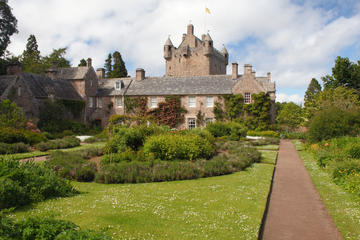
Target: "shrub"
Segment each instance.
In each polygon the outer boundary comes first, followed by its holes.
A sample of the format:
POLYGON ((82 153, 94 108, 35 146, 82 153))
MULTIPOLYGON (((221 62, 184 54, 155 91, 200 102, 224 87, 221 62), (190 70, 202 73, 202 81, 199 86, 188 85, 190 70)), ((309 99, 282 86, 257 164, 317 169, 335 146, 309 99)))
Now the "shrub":
POLYGON ((215 149, 213 144, 198 135, 163 134, 165 135, 152 136, 147 139, 144 145, 144 152, 145 156, 154 156, 155 159, 168 160, 168 161, 179 160, 192 160, 200 158, 205 158, 209 159, 214 153, 215 149))
POLYGON ((80 146, 80 140, 77 138, 73 136, 67 136, 61 139, 53 140, 51 140, 46 142, 42 142, 34 146, 41 151, 45 151, 53 149, 57 149, 70 148, 78 146, 80 146))
POLYGON ((1 142, 12 144, 10 143, 25 142, 27 141, 27 140, 23 132, 23 131, 17 129, 11 128, 7 127, 9 128, 0 128, 0 136, 1 142))
POLYGON ((333 171, 333 179, 335 183, 341 186, 347 191, 355 194, 359 196, 360 196, 360 162, 357 160, 347 160, 349 161, 338 162, 335 167, 333 171))
POLYGON ((45 162, 45 166, 56 171, 58 175, 64 178, 80 181, 93 181, 97 170, 96 164, 94 162, 90 162, 82 158, 80 152, 69 153, 58 151, 51 153, 49 160, 45 162))
POLYGON ((11 154, 20 153, 29 152, 29 146, 23 143, 17 143, 11 144, 1 143, 0 141, 0 154, 11 154))
POLYGON ((208 131, 215 137, 229 136, 231 133, 231 128, 229 125, 229 124, 222 122, 215 122, 207 125, 206 130, 208 131))
POLYGON ((251 130, 247 132, 247 135, 250 136, 258 136, 271 137, 275 137, 275 138, 279 137, 279 134, 277 132, 269 130, 265 131, 253 131, 251 130))
POLYGON ((47 141, 47 138, 44 134, 36 132, 30 131, 26 131, 26 129, 23 133, 26 139, 26 143, 33 145, 44 141, 47 141))
POLYGON ((106 154, 101 160, 101 164, 115 163, 124 162, 122 161, 129 162, 139 160, 139 161, 142 159, 138 159, 138 153, 130 149, 126 149, 125 151, 118 153, 114 153, 106 154))
POLYGON ((354 131, 352 126, 355 121, 354 116, 356 116, 351 113, 334 107, 321 111, 311 120, 308 132, 307 139, 311 142, 318 142, 322 140, 337 137, 344 136, 354 131))
POLYGON ((306 133, 304 132, 295 132, 285 131, 280 133, 280 137, 284 139, 305 139, 306 137, 306 133))
POLYGON ((21 206, 33 202, 41 201, 51 197, 68 196, 76 193, 70 183, 58 177, 55 172, 40 165, 32 162, 20 163, 8 157, 0 156, 0 182, 1 180, 0 189, 0 209, 5 208, 21 206))
POLYGON ((349 144, 349 146, 347 146, 346 150, 345 150, 348 156, 352 158, 355 158, 360 159, 360 142, 356 143, 349 144))
POLYGON ((121 152, 125 150, 126 148, 130 148, 134 150, 136 150, 143 145, 144 138, 145 138, 140 130, 140 129, 133 127, 119 126, 113 128, 112 138, 111 138, 106 147, 106 152, 112 153, 121 152))
POLYGON ((230 128, 230 139, 233 140, 239 140, 244 137, 246 137, 247 131, 248 130, 246 126, 242 124, 234 122, 233 122, 229 124, 230 128))

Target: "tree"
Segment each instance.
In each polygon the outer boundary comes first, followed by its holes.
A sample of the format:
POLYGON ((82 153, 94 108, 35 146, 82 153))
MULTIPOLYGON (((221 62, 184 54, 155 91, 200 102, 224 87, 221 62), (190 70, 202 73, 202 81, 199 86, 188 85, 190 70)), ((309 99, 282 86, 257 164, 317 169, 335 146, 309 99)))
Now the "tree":
POLYGON ((311 116, 310 112, 312 111, 312 107, 313 108, 315 103, 314 102, 317 95, 321 93, 321 86, 318 81, 314 78, 313 77, 305 93, 304 100, 304 111, 305 117, 309 119, 311 116))
POLYGON ((81 59, 79 65, 78 63, 78 67, 85 66, 87 66, 87 63, 85 59, 81 59))
POLYGON ((114 63, 113 65, 113 69, 110 75, 112 78, 116 78, 127 77, 127 72, 124 61, 123 60, 121 54, 117 51, 116 50, 113 54, 113 59, 114 63))
POLYGON ((56 65, 56 67, 63 68, 72 66, 70 64, 70 63, 64 56, 66 53, 67 48, 65 47, 66 48, 53 49, 53 52, 48 56, 44 57, 44 64, 46 67, 46 69, 51 67, 54 65, 56 65))
POLYGON ((41 73, 44 71, 44 67, 42 65, 42 61, 40 53, 35 35, 31 34, 27 40, 26 48, 23 53, 21 58, 22 70, 25 72, 37 73, 41 73))
POLYGON ((25 127, 26 119, 23 112, 22 108, 19 107, 14 103, 7 99, 0 102, 0 127, 6 127, 21 128, 25 127))
POLYGON ((111 53, 109 53, 108 57, 105 61, 105 66, 104 64, 106 74, 106 78, 109 78, 112 71, 112 57, 111 53))
POLYGON ((357 64, 352 62, 347 58, 343 58, 339 56, 338 56, 335 61, 335 65, 332 69, 332 75, 330 76, 328 75, 322 78, 322 80, 324 83, 324 87, 327 88, 336 88, 340 86, 356 89, 354 90, 360 90, 360 62, 359 60, 357 64))
POLYGON ((0 57, 2 57, 7 47, 10 42, 10 36, 18 32, 17 29, 17 19, 14 17, 8 4, 7 5, 8 0, 0 0, 0 57))
POLYGON ((280 108, 280 109, 276 118, 277 123, 281 125, 281 126, 289 129, 290 130, 294 130, 300 126, 304 122, 303 115, 303 109, 298 105, 292 102, 288 102, 290 103, 283 103, 280 108))

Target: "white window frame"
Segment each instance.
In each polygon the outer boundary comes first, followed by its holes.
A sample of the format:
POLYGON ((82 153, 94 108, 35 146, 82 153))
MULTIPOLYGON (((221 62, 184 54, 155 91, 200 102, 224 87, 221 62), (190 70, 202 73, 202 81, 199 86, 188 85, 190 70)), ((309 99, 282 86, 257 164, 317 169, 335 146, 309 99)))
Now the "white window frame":
POLYGON ((251 93, 249 92, 245 92, 244 95, 244 103, 246 104, 250 104, 251 102, 251 93))
POLYGON ((99 97, 97 99, 97 108, 102 108, 102 99, 103 98, 99 97))
POLYGON ((195 108, 196 106, 196 96, 189 96, 188 99, 188 106, 191 108, 195 108))
POLYGON ((123 100, 121 96, 115 96, 115 104, 117 108, 122 108, 123 106, 123 100))
POLYGON ((122 88, 122 86, 121 81, 116 81, 114 85, 115 90, 121 90, 122 88))
POLYGON ((157 108, 158 106, 158 102, 157 97, 150 97, 149 102, 149 107, 152 108, 157 108))
POLYGON ((94 104, 93 101, 94 103, 93 98, 94 97, 89 97, 89 108, 93 108, 94 104))
POLYGON ((196 128, 196 118, 188 118, 187 121, 188 129, 190 130, 196 128))
POLYGON ((205 103, 206 107, 210 107, 208 108, 213 107, 214 107, 214 97, 212 96, 207 96, 205 100, 205 103))

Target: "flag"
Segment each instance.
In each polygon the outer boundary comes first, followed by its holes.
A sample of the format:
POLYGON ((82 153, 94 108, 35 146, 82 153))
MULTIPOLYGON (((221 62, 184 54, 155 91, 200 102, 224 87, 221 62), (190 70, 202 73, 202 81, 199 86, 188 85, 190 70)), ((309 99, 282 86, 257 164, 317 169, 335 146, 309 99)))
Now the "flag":
POLYGON ((210 12, 209 8, 206 7, 205 10, 206 13, 210 14, 210 12))

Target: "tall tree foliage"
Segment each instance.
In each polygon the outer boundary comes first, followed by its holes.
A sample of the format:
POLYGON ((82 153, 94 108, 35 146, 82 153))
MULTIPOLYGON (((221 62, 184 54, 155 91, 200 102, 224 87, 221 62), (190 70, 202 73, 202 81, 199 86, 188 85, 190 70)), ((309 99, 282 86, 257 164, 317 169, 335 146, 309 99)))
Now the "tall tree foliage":
POLYGON ((79 65, 78 63, 78 67, 85 66, 87 66, 87 63, 85 59, 83 59, 85 58, 81 59, 79 65))
POLYGON ((304 113, 306 118, 310 118, 312 109, 314 106, 317 95, 321 93, 321 86, 318 81, 314 78, 313 77, 305 93, 304 100, 304 113))
POLYGON ((280 108, 277 115, 276 119, 277 123, 281 125, 284 128, 290 130, 294 130, 298 127, 301 126, 304 121, 303 114, 303 109, 298 105, 292 102, 288 102, 290 103, 283 103, 280 108))
POLYGON ((104 65, 106 73, 106 77, 109 78, 115 78, 126 77, 128 73, 121 55, 120 52, 116 51, 111 55, 111 53, 110 53, 105 61, 105 65, 104 65))
POLYGON ((360 90, 360 61, 357 62, 359 63, 354 63, 350 61, 347 57, 345 58, 338 56, 335 61, 335 65, 332 69, 332 76, 328 75, 322 78, 322 80, 324 83, 325 88, 335 88, 341 86, 350 88, 354 89, 358 91, 360 90))
POLYGON ((0 0, 0 57, 2 57, 7 47, 10 42, 10 36, 17 32, 17 19, 14 17, 8 4, 8 0, 0 0))
POLYGON ((54 65, 57 67, 62 68, 69 67, 71 66, 70 63, 65 57, 66 52, 67 48, 61 48, 57 49, 53 49, 53 52, 48 56, 44 57, 44 66, 45 64, 46 68, 49 68, 54 65))
POLYGON ((0 127, 5 127, 22 128, 25 126, 26 120, 22 108, 19 107, 14 103, 7 99, 0 102, 0 127))

